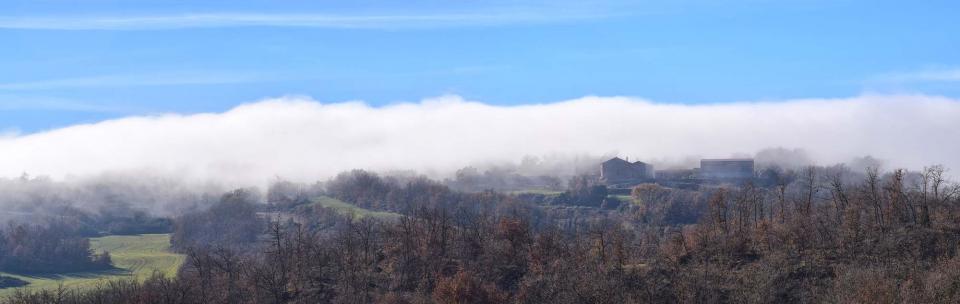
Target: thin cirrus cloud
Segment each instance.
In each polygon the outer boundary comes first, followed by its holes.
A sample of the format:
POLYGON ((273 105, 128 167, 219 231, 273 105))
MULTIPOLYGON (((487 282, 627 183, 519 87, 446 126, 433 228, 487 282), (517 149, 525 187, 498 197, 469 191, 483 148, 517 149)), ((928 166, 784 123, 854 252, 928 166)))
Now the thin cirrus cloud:
POLYGON ((119 107, 115 105, 107 105, 68 99, 51 97, 31 97, 11 95, 0 95, 0 111, 35 110, 47 110, 98 113, 131 113, 136 112, 134 107, 119 107))
POLYGON ((244 83, 263 81, 268 79, 267 77, 240 72, 221 73, 209 72, 179 72, 177 73, 161 73, 93 76, 52 79, 32 81, 0 83, 0 91, 19 91, 82 88, 114 87, 127 86, 153 86, 176 85, 198 85, 244 83))
POLYGON ((894 83, 907 83, 930 82, 960 82, 960 68, 946 69, 940 68, 942 69, 929 69, 911 72, 891 73, 885 74, 871 80, 875 82, 894 83))
POLYGON ((43 30, 159 30, 201 28, 244 27, 286 27, 360 29, 401 29, 470 26, 485 26, 526 23, 539 23, 601 18, 609 15, 597 13, 539 12, 535 10, 506 10, 502 12, 468 13, 409 14, 380 14, 362 15, 340 14, 222 13, 204 13, 127 16, 62 16, 40 17, 35 16, 17 17, 0 17, 0 29, 43 30))
POLYGON ((276 98, 243 105, 221 113, 135 116, 23 135, 9 134, 0 139, 0 176, 13 177, 26 173, 57 178, 145 170, 174 174, 185 179, 211 180, 240 185, 259 185, 275 176, 302 181, 321 180, 348 169, 407 170, 444 175, 471 164, 497 162, 514 162, 528 155, 583 155, 620 154, 643 160, 678 159, 690 156, 721 157, 749 154, 770 147, 804 148, 812 159, 819 164, 832 164, 867 155, 886 160, 888 166, 916 169, 939 163, 955 169, 960 168, 960 142, 946 139, 960 138, 960 99, 920 95, 867 95, 848 98, 690 105, 657 103, 642 99, 625 97, 591 97, 534 105, 498 106, 465 100, 457 96, 446 96, 376 108, 361 102, 323 103, 304 97, 276 98))

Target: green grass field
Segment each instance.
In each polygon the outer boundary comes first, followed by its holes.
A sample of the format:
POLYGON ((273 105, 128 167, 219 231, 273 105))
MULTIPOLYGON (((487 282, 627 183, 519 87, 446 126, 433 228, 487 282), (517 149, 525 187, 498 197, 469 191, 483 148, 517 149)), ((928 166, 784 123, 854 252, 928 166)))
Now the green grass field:
POLYGON ((389 212, 375 211, 359 207, 349 203, 333 198, 325 196, 320 196, 322 197, 315 198, 313 204, 317 204, 328 208, 332 208, 343 214, 352 214, 357 218, 370 217, 382 219, 395 219, 403 216, 397 213, 389 212))
MULTIPOLYGON (((48 274, 33 276, 9 274, 0 272, 0 274, 19 278, 31 283, 23 288, 33 290, 42 289, 56 289, 61 282, 66 289, 87 288, 111 280, 136 278, 141 280, 151 275, 154 271, 158 271, 168 276, 174 276, 184 261, 184 256, 170 252, 169 234, 149 234, 147 235, 121 236, 110 236, 95 238, 91 238, 91 246, 96 252, 109 251, 114 265, 118 269, 103 271, 55 274, 48 274)), ((14 292, 14 288, 0 289, 0 298, 14 292)))

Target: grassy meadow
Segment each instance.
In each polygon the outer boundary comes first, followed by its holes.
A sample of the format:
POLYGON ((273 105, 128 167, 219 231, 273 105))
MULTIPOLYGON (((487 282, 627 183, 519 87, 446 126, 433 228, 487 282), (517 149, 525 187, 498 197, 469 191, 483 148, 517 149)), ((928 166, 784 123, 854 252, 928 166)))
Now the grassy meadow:
MULTIPOLYGON (((31 284, 20 288, 31 289, 56 289, 61 284, 67 289, 80 288, 89 288, 110 280, 135 278, 143 279, 151 275, 154 271, 158 271, 168 276, 174 276, 184 260, 184 256, 170 251, 169 234, 146 234, 144 235, 118 236, 108 236, 90 239, 91 246, 96 252, 109 251, 115 268, 111 270, 55 274, 27 275, 4 273, 0 274, 18 278, 29 282, 31 284)), ((0 289, 0 298, 13 292, 15 288, 0 289)))
POLYGON ((313 203, 321 206, 334 209, 343 214, 353 214, 356 218, 371 217, 382 219, 393 219, 401 217, 401 215, 397 213, 389 212, 375 211, 363 208, 357 206, 331 197, 323 196, 314 199, 313 203))

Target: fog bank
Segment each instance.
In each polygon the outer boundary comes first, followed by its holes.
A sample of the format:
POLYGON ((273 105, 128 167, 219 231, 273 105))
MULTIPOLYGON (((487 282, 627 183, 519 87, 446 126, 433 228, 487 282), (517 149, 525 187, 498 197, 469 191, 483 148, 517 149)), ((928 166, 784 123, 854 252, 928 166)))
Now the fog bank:
MULTIPOLYGON (((589 97, 546 104, 513 106, 494 106, 446 95, 417 102, 375 107, 359 102, 323 103, 304 97, 275 98, 238 106, 226 112, 187 115, 175 114, 130 117, 24 135, 0 136, 0 176, 13 177, 26 173, 56 178, 142 170, 200 180, 216 179, 226 184, 260 185, 277 176, 291 180, 310 181, 324 179, 342 171, 357 168, 381 171, 410 170, 442 177, 468 165, 516 162, 531 154, 545 160, 588 158, 584 155, 616 155, 663 164, 685 164, 698 157, 750 156, 767 147, 799 148, 807 152, 800 156, 784 155, 805 163, 832 164, 871 154, 889 166, 916 169, 936 163, 960 169, 960 100, 924 95, 898 95, 696 105, 662 104, 636 98, 618 97, 589 97)), ((785 151, 760 156, 774 159, 785 151)))

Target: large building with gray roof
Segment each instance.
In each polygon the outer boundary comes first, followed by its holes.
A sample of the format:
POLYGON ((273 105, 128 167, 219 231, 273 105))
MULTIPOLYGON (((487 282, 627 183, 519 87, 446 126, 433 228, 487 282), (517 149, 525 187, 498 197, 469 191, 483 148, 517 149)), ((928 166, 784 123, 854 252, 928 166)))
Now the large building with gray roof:
POLYGON ((711 180, 736 179, 748 179, 754 177, 754 159, 738 158, 736 159, 701 159, 699 172, 700 178, 711 180))

